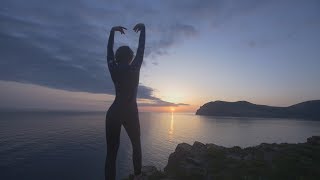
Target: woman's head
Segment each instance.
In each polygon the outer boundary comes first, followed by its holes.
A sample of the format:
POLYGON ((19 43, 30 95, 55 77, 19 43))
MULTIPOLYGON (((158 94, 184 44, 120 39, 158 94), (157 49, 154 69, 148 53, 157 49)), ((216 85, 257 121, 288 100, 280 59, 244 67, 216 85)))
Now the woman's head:
POLYGON ((133 51, 129 48, 131 47, 126 46, 122 46, 120 47, 116 50, 115 59, 117 63, 128 63, 128 64, 132 61, 133 57, 133 51))

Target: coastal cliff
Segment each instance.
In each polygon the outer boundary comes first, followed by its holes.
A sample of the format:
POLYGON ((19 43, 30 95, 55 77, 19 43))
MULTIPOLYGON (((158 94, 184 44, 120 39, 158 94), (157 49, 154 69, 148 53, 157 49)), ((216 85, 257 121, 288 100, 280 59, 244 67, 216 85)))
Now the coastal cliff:
MULTIPOLYGON (((314 136, 307 139, 306 143, 290 144, 286 143, 276 144, 271 144, 263 143, 257 146, 244 148, 237 147, 237 146, 229 148, 212 144, 204 144, 200 142, 196 142, 192 145, 185 143, 178 144, 174 152, 169 157, 167 166, 161 171, 152 166, 144 166, 142 170, 143 172, 143 180, 200 180, 223 179, 233 179, 254 180, 274 179, 285 180, 300 179, 307 180, 320 179, 320 136, 314 136)), ((131 174, 128 179, 134 179, 131 174)))
POLYGON ((259 105, 255 104, 245 101, 231 102, 219 101, 211 102, 207 103, 202 106, 196 111, 196 115, 215 116, 243 117, 253 117, 276 118, 298 118, 307 119, 320 120, 320 100, 314 100, 312 101, 308 101, 286 107, 276 107, 263 105, 259 105))

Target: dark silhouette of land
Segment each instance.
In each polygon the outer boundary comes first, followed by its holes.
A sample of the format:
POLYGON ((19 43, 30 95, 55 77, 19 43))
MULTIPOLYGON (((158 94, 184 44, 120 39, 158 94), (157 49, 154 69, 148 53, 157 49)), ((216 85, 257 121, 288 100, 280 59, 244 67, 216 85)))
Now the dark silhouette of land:
POLYGON ((196 111, 196 115, 215 116, 243 117, 253 117, 276 118, 298 118, 307 119, 320 120, 320 100, 314 100, 312 101, 308 101, 286 107, 276 107, 264 105, 259 105, 255 104, 245 101, 231 102, 219 101, 211 102, 207 103, 202 106, 196 111))
MULTIPOLYGON (((289 180, 296 179, 311 180, 320 178, 320 173, 319 169, 320 165, 320 136, 313 136, 307 139, 307 142, 294 144, 284 143, 279 144, 273 143, 272 144, 264 143, 254 146, 243 148, 237 146, 231 147, 225 147, 214 144, 205 144, 196 141, 193 145, 182 143, 178 144, 174 152, 170 154, 167 165, 162 172, 153 166, 144 166, 142 169, 142 174, 145 179, 159 180, 163 179, 178 180, 197 180, 220 179, 237 180, 241 179, 252 180, 260 179, 265 180, 289 180)), ((130 175, 128 180, 132 179, 133 175, 130 175)))

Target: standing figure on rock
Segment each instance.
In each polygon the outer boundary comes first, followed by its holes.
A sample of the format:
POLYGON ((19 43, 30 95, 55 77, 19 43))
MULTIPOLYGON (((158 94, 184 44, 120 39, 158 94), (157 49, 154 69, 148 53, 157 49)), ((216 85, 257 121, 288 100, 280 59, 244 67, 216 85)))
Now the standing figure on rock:
POLYGON ((137 180, 142 179, 141 171, 142 163, 139 119, 136 99, 139 79, 140 70, 143 60, 145 45, 145 24, 139 23, 132 29, 136 32, 140 32, 139 43, 135 58, 133 51, 127 46, 122 46, 118 48, 115 55, 113 49, 114 39, 114 35, 117 31, 124 35, 126 28, 120 26, 116 26, 111 29, 107 49, 107 61, 110 74, 115 87, 116 95, 115 99, 108 111, 106 117, 106 129, 107 151, 107 155, 105 165, 105 180, 114 180, 116 176, 116 159, 120 141, 120 137, 121 125, 123 125, 132 143, 134 172, 135 176, 134 179, 137 180))

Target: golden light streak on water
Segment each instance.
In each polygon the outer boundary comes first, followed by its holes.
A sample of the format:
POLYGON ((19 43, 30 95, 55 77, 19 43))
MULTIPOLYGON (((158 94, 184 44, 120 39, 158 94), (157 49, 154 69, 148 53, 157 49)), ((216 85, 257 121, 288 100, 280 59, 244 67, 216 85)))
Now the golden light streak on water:
POLYGON ((174 122, 173 111, 171 114, 171 118, 170 125, 169 134, 172 135, 174 131, 174 122))

